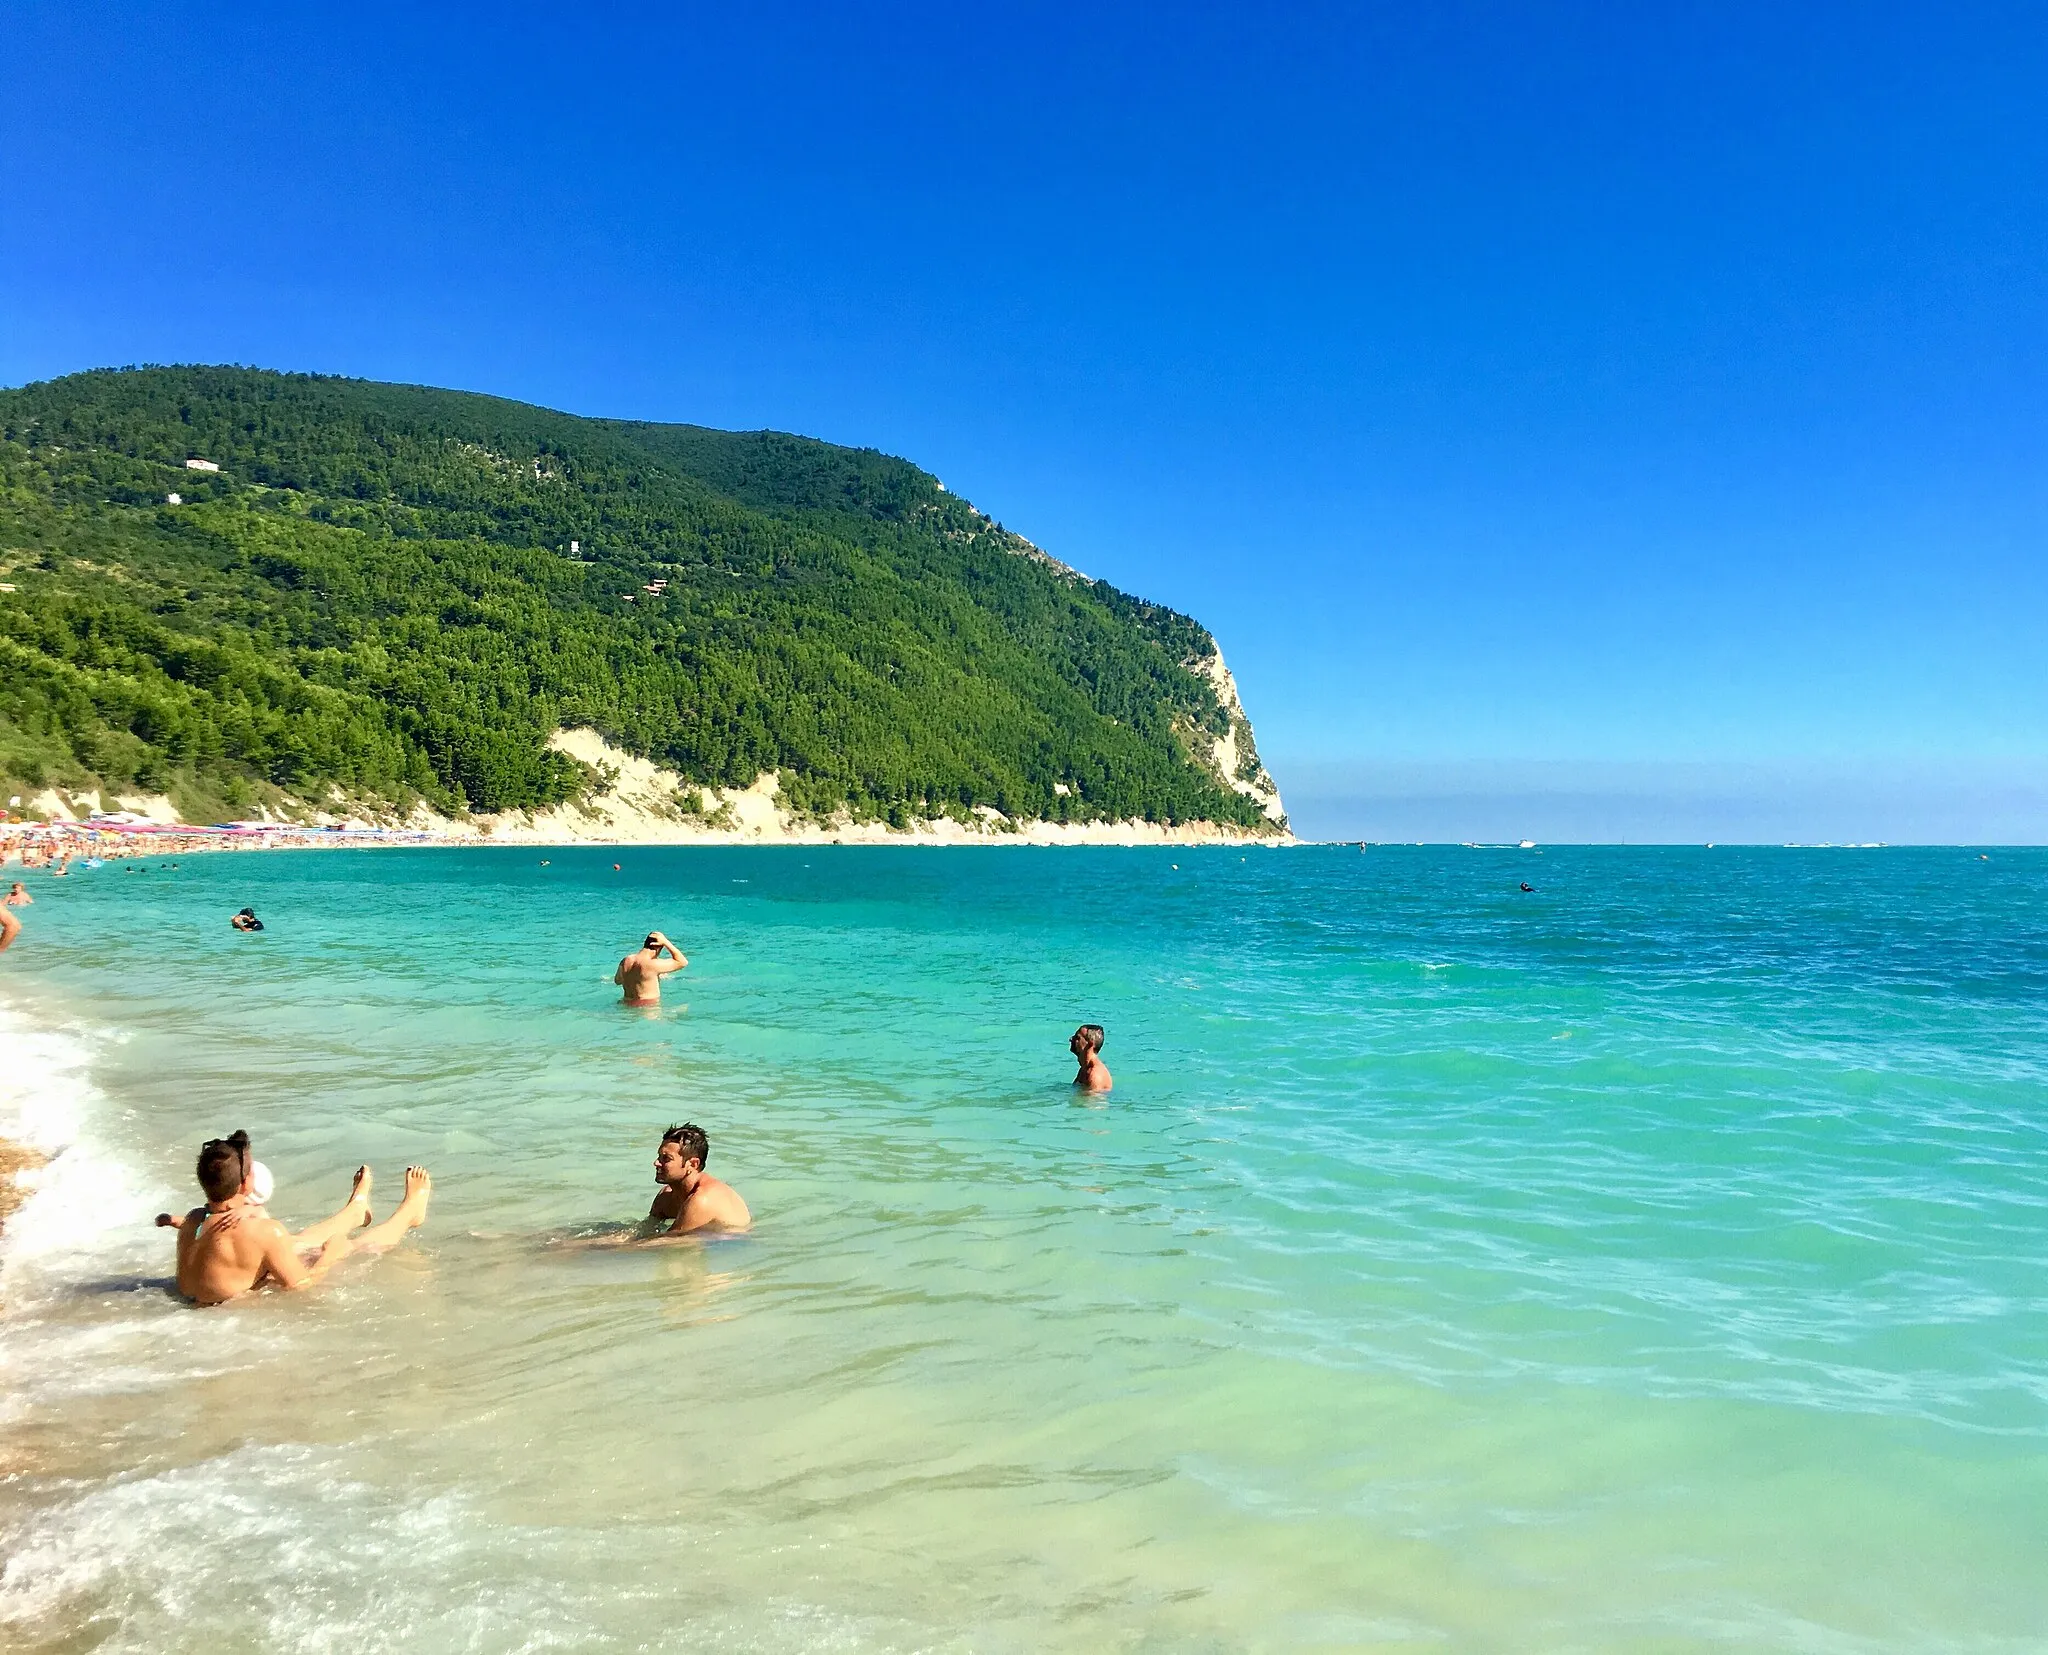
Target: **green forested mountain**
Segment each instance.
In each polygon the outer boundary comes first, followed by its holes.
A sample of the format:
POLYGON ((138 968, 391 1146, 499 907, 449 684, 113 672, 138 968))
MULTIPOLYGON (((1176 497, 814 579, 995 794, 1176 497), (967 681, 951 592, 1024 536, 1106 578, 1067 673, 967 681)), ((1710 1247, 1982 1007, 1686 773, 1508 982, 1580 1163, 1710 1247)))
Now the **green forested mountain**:
MULTIPOLYGON (((792 808, 903 820, 988 805, 1022 817, 1262 823, 1259 807, 1202 762, 1233 717, 1198 671, 1216 646, 1193 620, 1066 571, 904 461, 791 436, 587 419, 471 394, 228 367, 90 372, 0 393, 0 583, 0 753, 0 783, 170 791, 189 812, 216 814, 281 794, 487 810, 558 803, 588 784, 587 772, 545 744, 557 725, 585 725, 706 785, 741 786, 773 767, 792 808)), ((1240 719, 1241 779, 1260 774, 1240 719)))

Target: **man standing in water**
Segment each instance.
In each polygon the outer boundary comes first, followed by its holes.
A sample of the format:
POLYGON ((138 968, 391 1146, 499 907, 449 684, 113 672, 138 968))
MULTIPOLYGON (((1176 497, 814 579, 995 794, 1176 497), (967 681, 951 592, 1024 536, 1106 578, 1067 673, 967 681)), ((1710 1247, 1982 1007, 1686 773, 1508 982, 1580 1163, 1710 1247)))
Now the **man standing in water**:
POLYGON ((1095 1093, 1105 1093, 1111 1090, 1113 1083, 1112 1076, 1099 1055, 1106 1037, 1103 1026, 1090 1024, 1079 1027, 1070 1039, 1069 1046, 1080 1067, 1073 1083, 1076 1088, 1095 1093))
POLYGON ((671 1126, 661 1140, 654 1163, 656 1181, 663 1187, 651 1206, 646 1225, 668 1223, 668 1230, 654 1233, 675 1236, 712 1228, 738 1232, 751 1228, 750 1210, 734 1189, 703 1171, 709 1150, 707 1135, 696 1124, 671 1126))
POLYGON ((359 1169, 350 1198, 340 1211, 294 1236, 252 1201, 254 1165, 247 1133, 238 1131, 227 1139, 210 1140, 201 1148, 196 1174, 208 1201, 178 1224, 177 1285, 183 1295, 200 1305, 217 1305, 269 1282, 289 1291, 313 1285, 353 1251, 383 1252, 424 1221, 432 1182, 423 1168, 407 1168, 405 1197, 390 1219, 369 1229, 370 1170, 359 1169), (320 1254, 309 1267, 299 1255, 316 1247, 320 1254))
POLYGON ((650 1006, 660 1004, 660 978, 687 967, 687 960, 660 931, 649 932, 640 949, 622 959, 615 973, 614 982, 622 988, 623 1004, 635 1006, 650 1006))

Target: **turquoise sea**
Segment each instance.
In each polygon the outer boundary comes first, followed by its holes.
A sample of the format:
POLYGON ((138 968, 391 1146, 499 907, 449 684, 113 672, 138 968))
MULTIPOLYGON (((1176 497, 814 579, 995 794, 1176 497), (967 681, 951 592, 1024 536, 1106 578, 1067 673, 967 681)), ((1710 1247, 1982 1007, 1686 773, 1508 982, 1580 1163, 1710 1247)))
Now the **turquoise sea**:
POLYGON ((63 1148, 0 1246, 0 1647, 29 1651, 854 1650, 2039 1651, 2048 1647, 2048 851, 1317 847, 1297 849, 504 849, 223 855, 33 882, 26 938, 0 962, 0 1132, 63 1148), (171 1300, 157 1209, 189 1205, 197 1142, 245 1126, 279 1181, 273 1209, 298 1222, 332 1209, 366 1158, 389 1206, 408 1160, 436 1173, 433 1216, 413 1243, 314 1292, 199 1313, 171 1300), (645 1213, 660 1129, 697 1120, 758 1220, 750 1237, 626 1252, 563 1244, 645 1213), (610 970, 650 925, 668 929, 692 959, 658 1017, 619 1009, 610 970), (1075 1097, 1064 1040, 1080 1020, 1106 1024, 1114 1093, 1075 1097), (269 922, 259 938, 226 926, 244 902, 269 922))

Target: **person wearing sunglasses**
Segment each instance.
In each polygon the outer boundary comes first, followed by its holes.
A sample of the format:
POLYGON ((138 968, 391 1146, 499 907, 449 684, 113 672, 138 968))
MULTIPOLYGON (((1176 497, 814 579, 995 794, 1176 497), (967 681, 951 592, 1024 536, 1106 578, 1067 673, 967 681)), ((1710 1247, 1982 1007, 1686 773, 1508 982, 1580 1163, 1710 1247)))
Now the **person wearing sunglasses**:
POLYGON ((254 1197, 256 1168, 247 1133, 239 1130, 225 1139, 209 1140, 200 1150, 195 1172, 208 1201, 177 1222, 177 1283, 180 1293, 198 1305, 217 1305, 269 1284, 291 1292, 314 1285, 352 1252, 383 1253, 425 1220, 432 1180, 422 1167, 407 1168, 405 1196, 390 1219, 373 1226, 369 1204, 372 1180, 368 1167, 359 1169, 348 1201, 335 1214, 295 1235, 270 1216, 254 1197))

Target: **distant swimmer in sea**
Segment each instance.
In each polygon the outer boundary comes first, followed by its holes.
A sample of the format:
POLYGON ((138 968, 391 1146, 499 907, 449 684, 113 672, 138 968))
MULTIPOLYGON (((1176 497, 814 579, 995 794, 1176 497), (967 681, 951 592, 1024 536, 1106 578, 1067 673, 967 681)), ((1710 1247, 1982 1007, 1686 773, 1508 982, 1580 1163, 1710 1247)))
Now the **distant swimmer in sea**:
POLYGON ((688 961, 660 931, 649 932, 640 949, 622 959, 614 975, 614 983, 621 987, 623 1003, 627 1005, 650 1006, 660 1004, 660 978, 686 968, 688 961))
POLYGON ((687 1123, 667 1129, 658 1147, 654 1165, 656 1183, 662 1186, 643 1226, 647 1240, 661 1235, 676 1236, 711 1229, 736 1232, 749 1230, 752 1218, 745 1201, 728 1185, 704 1171, 709 1152, 708 1137, 697 1125, 687 1123), (666 1231, 654 1228, 666 1223, 666 1231))
POLYGON ((1069 1046, 1080 1067, 1073 1083, 1076 1088, 1091 1092, 1109 1092, 1113 1084, 1111 1073, 1099 1057, 1106 1038, 1103 1026, 1089 1024, 1078 1028, 1070 1039, 1069 1046))
MULTIPOLYGON (((359 1169, 348 1201, 335 1214, 294 1235, 265 1212, 255 1195, 255 1167, 247 1134, 239 1131, 225 1139, 208 1140, 199 1153, 196 1174, 208 1201, 177 1222, 177 1283, 180 1293, 199 1305, 216 1305, 268 1284, 292 1291, 313 1285, 353 1252, 383 1253, 425 1221, 432 1181, 423 1168, 407 1168, 405 1196, 391 1218, 373 1227, 369 1205, 372 1177, 367 1167, 359 1169), (303 1255, 316 1254, 309 1265, 303 1255)), ((165 1213, 158 1224, 174 1222, 165 1213)))
POLYGON ((1527 893, 1533 893, 1535 889, 1532 884, 1525 881, 1520 883, 1519 887, 1522 892, 1527 893))
POLYGON ((0 907, 0 952, 4 952, 12 946, 22 929, 21 922, 6 907, 0 907))
POLYGON ((262 932, 265 928, 263 922, 256 916, 252 907, 244 907, 231 918, 231 924, 236 930, 244 932, 262 932))
POLYGON ((34 900, 21 881, 14 881, 5 898, 0 898, 0 906, 13 907, 24 907, 32 905, 34 900))

